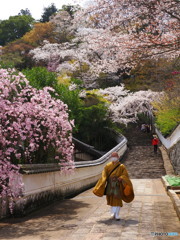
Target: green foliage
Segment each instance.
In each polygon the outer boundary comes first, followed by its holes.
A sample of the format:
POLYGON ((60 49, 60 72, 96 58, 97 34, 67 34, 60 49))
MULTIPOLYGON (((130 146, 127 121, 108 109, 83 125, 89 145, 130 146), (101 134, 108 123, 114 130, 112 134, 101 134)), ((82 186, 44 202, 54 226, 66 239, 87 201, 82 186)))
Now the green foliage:
POLYGON ((115 146, 116 142, 115 142, 113 133, 109 130, 115 128, 115 126, 109 118, 108 115, 108 109, 105 103, 100 101, 97 98, 95 102, 95 96, 94 96, 92 101, 90 106, 90 102, 85 101, 84 105, 81 112, 82 115, 78 131, 75 135, 79 140, 84 141, 84 142, 94 146, 96 149, 104 151, 111 148, 115 146))
POLYGON ((31 69, 26 69, 22 71, 25 75, 26 77, 29 81, 32 86, 38 89, 42 89, 42 88, 47 86, 54 87, 57 85, 57 77, 56 73, 52 72, 50 72, 44 67, 34 67, 31 69))
POLYGON ((54 4, 53 2, 49 7, 45 8, 44 7, 44 11, 41 17, 40 22, 43 22, 44 23, 49 21, 49 17, 53 15, 53 14, 57 12, 57 9, 55 5, 54 4))
POLYGON ((175 108, 173 109, 169 109, 165 111, 162 111, 158 113, 156 119, 156 123, 160 130, 163 134, 165 136, 171 133, 172 130, 176 127, 179 122, 175 119, 175 117, 176 115, 179 119, 180 122, 180 109, 175 109, 175 108))
POLYGON ((87 90, 86 93, 86 97, 85 102, 87 107, 88 104, 93 105, 93 101, 95 105, 96 104, 100 102, 102 103, 109 104, 111 103, 101 94, 100 94, 98 89, 94 89, 92 90, 87 90))
POLYGON ((32 24, 34 20, 31 16, 27 15, 19 15, 15 16, 11 16, 8 20, 4 20, 0 22, 0 45, 4 46, 4 45, 17 39, 22 37, 24 34, 32 29, 32 24))
POLYGON ((83 81, 79 79, 73 78, 72 76, 71 81, 71 82, 79 86, 79 89, 83 83, 83 81))
POLYGON ((68 87, 68 86, 62 84, 58 84, 54 86, 54 88, 58 94, 59 98, 66 104, 68 105, 69 113, 69 115, 70 119, 74 119, 75 123, 75 128, 73 129, 73 133, 74 132, 78 131, 80 125, 82 121, 83 116, 82 107, 82 101, 79 97, 79 92, 78 88, 77 90, 70 91, 68 87))
POLYGON ((158 102, 154 102, 153 105, 155 109, 155 121, 158 127, 163 134, 165 136, 166 136, 171 133, 174 128, 180 123, 180 105, 179 107, 180 98, 179 96, 173 97, 175 98, 170 98, 170 96, 166 95, 160 100, 162 101, 158 102))

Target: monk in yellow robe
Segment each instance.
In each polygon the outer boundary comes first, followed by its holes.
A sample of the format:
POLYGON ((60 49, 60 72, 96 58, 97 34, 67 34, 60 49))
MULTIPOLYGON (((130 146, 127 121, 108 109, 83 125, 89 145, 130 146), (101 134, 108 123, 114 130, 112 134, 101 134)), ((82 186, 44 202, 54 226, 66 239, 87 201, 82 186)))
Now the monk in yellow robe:
POLYGON ((117 220, 120 220, 119 214, 120 210, 120 207, 124 206, 123 205, 123 201, 128 203, 132 201, 134 199, 134 195, 133 186, 128 174, 128 173, 124 165, 120 163, 119 158, 119 156, 117 152, 113 152, 111 155, 111 162, 110 162, 105 166, 101 177, 95 186, 93 190, 93 193, 97 196, 101 197, 104 195, 106 195, 107 203, 107 205, 111 205, 111 216, 117 220), (106 190, 106 194, 105 193, 105 188, 106 190))

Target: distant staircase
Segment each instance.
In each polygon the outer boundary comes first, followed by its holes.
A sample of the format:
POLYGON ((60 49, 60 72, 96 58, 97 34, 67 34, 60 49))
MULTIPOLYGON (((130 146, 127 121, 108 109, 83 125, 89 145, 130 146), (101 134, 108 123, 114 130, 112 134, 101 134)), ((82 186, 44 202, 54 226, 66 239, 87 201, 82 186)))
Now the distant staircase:
POLYGON ((128 142, 128 150, 123 162, 127 169, 131 178, 144 178, 142 179, 148 178, 152 179, 156 178, 160 178, 162 176, 166 174, 164 167, 163 161, 160 150, 158 150, 157 156, 153 151, 153 146, 151 145, 152 137, 152 133, 141 132, 140 127, 136 124, 131 124, 124 135, 127 138, 128 142))

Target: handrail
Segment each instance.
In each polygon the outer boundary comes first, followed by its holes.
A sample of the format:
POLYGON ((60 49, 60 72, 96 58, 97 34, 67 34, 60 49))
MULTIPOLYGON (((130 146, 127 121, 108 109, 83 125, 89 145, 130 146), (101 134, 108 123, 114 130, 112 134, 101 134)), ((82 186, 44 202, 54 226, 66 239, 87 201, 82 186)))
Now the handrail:
POLYGON ((123 136, 122 135, 121 142, 105 154, 101 157, 95 160, 85 161, 85 162, 83 161, 75 162, 75 167, 79 168, 81 167, 94 166, 102 164, 106 162, 109 158, 112 152, 116 152, 119 148, 121 148, 125 145, 127 144, 127 139, 123 136))

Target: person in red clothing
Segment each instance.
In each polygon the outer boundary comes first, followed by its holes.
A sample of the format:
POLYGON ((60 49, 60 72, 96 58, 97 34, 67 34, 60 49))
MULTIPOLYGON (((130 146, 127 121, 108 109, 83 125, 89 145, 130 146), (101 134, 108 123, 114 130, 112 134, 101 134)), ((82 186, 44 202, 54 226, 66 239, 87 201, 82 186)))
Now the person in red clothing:
POLYGON ((158 154, 157 153, 157 152, 159 141, 156 135, 153 136, 152 144, 154 147, 154 153, 158 154))

